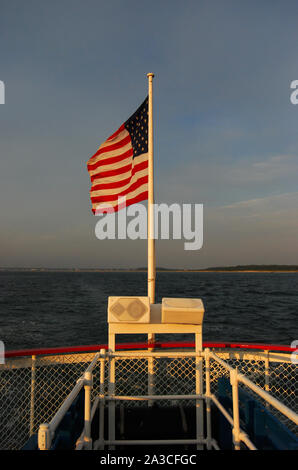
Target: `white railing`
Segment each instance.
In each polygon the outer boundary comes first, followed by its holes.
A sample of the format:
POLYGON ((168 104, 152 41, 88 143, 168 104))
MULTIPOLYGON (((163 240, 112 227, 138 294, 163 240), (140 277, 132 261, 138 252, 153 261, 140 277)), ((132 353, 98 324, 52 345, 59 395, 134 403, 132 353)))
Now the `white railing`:
MULTIPOLYGON (((235 450, 240 450, 240 443, 241 441, 245 443, 249 449, 256 450, 255 446, 250 440, 246 433, 243 432, 240 427, 239 412, 239 403, 238 392, 239 382, 242 382, 243 384, 254 392, 267 403, 273 407, 297 425, 298 423, 298 414, 290 409, 254 383, 242 374, 238 372, 237 368, 233 368, 208 349, 207 348, 204 352, 206 364, 206 394, 209 400, 213 401, 213 402, 223 414, 231 425, 233 434, 234 446, 235 450), (210 358, 218 363, 230 373, 230 381, 232 388, 233 418, 230 416, 214 395, 210 393, 210 376, 208 371, 210 370, 210 358)), ((207 412, 207 435, 210 434, 210 416, 208 419, 208 410, 207 412)))
MULTIPOLYGON (((250 450, 256 450, 255 446, 244 431, 240 428, 238 387, 240 382, 281 413, 297 425, 298 421, 298 415, 282 403, 231 366, 212 351, 205 349, 202 353, 186 352, 179 352, 131 351, 127 352, 107 353, 104 349, 97 353, 82 377, 78 380, 76 385, 50 422, 41 424, 38 433, 38 446, 40 450, 50 449, 56 430, 66 413, 83 387, 85 388, 85 395, 84 428, 82 433, 76 444, 76 450, 89 449, 103 449, 108 445, 110 449, 118 445, 188 444, 205 445, 207 449, 219 449, 217 442, 212 438, 211 413, 211 403, 215 405, 231 425, 234 445, 234 450, 239 450, 242 441, 250 450), (204 400, 206 405, 206 437, 198 436, 194 439, 158 440, 118 440, 114 438, 104 439, 105 424, 104 417, 104 411, 106 404, 110 405, 120 401, 147 401, 150 405, 156 400, 160 401, 167 400, 195 400, 196 402, 204 400), (138 360, 142 359, 177 358, 192 358, 197 361, 198 357, 205 361, 205 393, 161 395, 154 394, 152 387, 151 380, 149 380, 151 393, 144 395, 120 395, 105 393, 105 363, 114 360, 138 360), (233 415, 232 417, 211 391, 210 365, 213 360, 229 373, 232 390, 233 415), (91 396, 93 384, 92 373, 99 360, 100 366, 100 387, 91 408, 91 396), (93 444, 91 434, 91 424, 96 412, 99 407, 99 438, 93 444)), ((109 417, 109 427, 114 426, 115 431, 114 413, 109 417)), ((269 384, 266 380, 265 386, 269 384)), ((198 379, 202 382, 202 377, 198 379)), ((116 434, 112 432, 110 436, 116 434)))
MULTIPOLYGON (((93 346, 88 347, 60 348, 53 350, 37 350, 18 352, 17 356, 8 354, 5 360, 5 364, 0 364, 0 388, 1 392, 0 409, 0 450, 20 450, 27 443, 29 438, 37 432, 40 424, 49 422, 68 396, 77 380, 82 376, 86 368, 100 348, 93 346)), ((245 371, 245 376, 292 409, 297 411, 297 366, 294 353, 291 349, 283 346, 265 345, 250 345, 206 343, 206 347, 216 352, 216 355, 234 367, 239 367, 239 372, 245 371)), ((216 361, 211 360, 211 390, 213 393, 218 377, 222 376, 222 368, 216 361)), ((292 432, 296 433, 297 425, 278 412, 279 418, 292 432)), ((193 361, 184 358, 181 362, 183 366, 184 373, 193 371, 193 361)), ((100 392, 96 376, 92 392, 93 396, 98 396, 100 392)), ((162 344, 163 351, 180 347, 177 342, 175 347, 172 342, 170 345, 162 344)), ((134 355, 138 354, 133 343, 125 346, 134 355)), ((154 384, 154 377, 160 385, 161 380, 151 373, 149 386, 154 384)), ((120 393, 135 395, 128 386, 120 393)), ((194 345, 182 346, 184 348, 190 348, 194 345)), ((225 375, 229 375, 229 371, 225 370, 225 375)), ((160 379, 168 380, 166 376, 160 379)), ((149 390, 149 395, 155 392, 149 390)), ((146 348, 145 342, 141 347, 146 348)), ((168 378, 173 378, 171 373, 168 378)), ((171 389, 176 390, 177 386, 171 389)), ((266 406, 270 406, 266 401, 266 406)), ((148 370, 150 375, 150 366, 148 370)))
POLYGON ((62 405, 49 423, 44 423, 39 426, 38 435, 38 446, 39 450, 50 450, 55 432, 63 418, 84 386, 85 392, 84 428, 83 435, 84 448, 88 449, 92 449, 91 428, 91 394, 93 383, 92 376, 92 372, 101 354, 97 353, 81 378, 77 382, 75 386, 62 405))

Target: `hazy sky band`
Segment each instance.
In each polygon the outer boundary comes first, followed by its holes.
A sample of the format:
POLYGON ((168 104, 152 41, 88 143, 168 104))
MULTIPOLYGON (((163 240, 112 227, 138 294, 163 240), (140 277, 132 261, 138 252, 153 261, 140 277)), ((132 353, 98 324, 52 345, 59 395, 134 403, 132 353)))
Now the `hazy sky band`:
POLYGON ((283 2, 193 1, 186 2, 170 1, 144 3, 135 1, 73 1, 46 2, 1 0, 0 78, 5 84, 5 104, 0 106, 0 212, 1 218, 0 265, 8 266, 107 267, 144 266, 146 262, 146 243, 128 241, 99 242, 94 235, 95 220, 90 210, 90 182, 85 163, 103 141, 131 115, 147 93, 147 72, 154 71, 155 197, 157 202, 204 204, 204 247, 195 254, 184 252, 183 244, 176 240, 157 242, 157 264, 165 266, 198 267, 226 264, 297 264, 298 243, 297 192, 298 163, 297 158, 298 107, 290 102, 290 83, 298 77, 297 54, 298 32, 298 4, 294 1, 283 2))

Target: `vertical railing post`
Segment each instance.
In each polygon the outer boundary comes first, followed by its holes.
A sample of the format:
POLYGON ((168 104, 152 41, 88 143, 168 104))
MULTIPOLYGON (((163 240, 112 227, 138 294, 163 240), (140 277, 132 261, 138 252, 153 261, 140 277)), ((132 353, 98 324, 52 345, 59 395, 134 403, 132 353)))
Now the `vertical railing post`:
POLYGON ((84 388, 85 390, 85 409, 84 436, 84 448, 88 450, 92 449, 91 426, 91 395, 93 379, 92 372, 87 371, 84 376, 85 382, 84 388))
MULTIPOLYGON (((203 369, 202 346, 202 328, 199 333, 195 333, 195 346, 196 356, 195 360, 196 374, 196 395, 202 395, 203 391, 203 369)), ((202 399, 196 399, 196 439, 199 441, 203 440, 204 436, 204 408, 202 399)), ((203 443, 197 443, 197 450, 203 450, 203 443)))
MULTIPOLYGON (((151 355, 149 358, 148 356, 148 395, 153 395, 154 393, 154 359, 151 355)), ((149 407, 153 406, 154 402, 154 400, 148 400, 148 405, 149 407)))
MULTIPOLYGON (((265 391, 269 392, 270 390, 270 367, 269 352, 267 349, 265 352, 264 350, 265 356, 265 391)), ((266 408, 269 408, 270 406, 268 402, 266 402, 266 408)))
POLYGON ((99 399, 100 397, 99 418, 99 450, 103 450, 104 448, 104 428, 105 406, 105 355, 106 353, 105 349, 101 349, 100 352, 101 356, 100 361, 100 392, 99 399))
POLYGON ((205 385, 206 391, 205 389, 206 395, 206 413, 207 435, 207 450, 211 450, 212 446, 211 441, 212 443, 212 438, 211 417, 211 403, 210 374, 210 355, 209 357, 210 350, 208 347, 205 351, 205 378, 206 382, 205 385))
POLYGON ((38 435, 38 446, 39 450, 50 450, 51 446, 51 439, 52 439, 50 427, 48 423, 44 423, 39 426, 38 435))
POLYGON ((35 393, 36 373, 36 356, 32 354, 31 371, 31 388, 30 409, 30 436, 32 436, 34 432, 34 418, 35 398, 35 393))
MULTIPOLYGON (((111 356, 115 353, 115 335, 109 333, 109 342, 108 363, 109 373, 108 394, 109 398, 114 397, 115 395, 115 357, 111 356)), ((115 440, 115 415, 116 411, 115 406, 115 401, 110 399, 109 403, 108 424, 109 441, 115 440)), ((110 444, 109 447, 110 450, 115 450, 115 446, 110 444)))
POLYGON ((268 350, 263 352, 265 352, 265 389, 268 393, 270 389, 270 367, 269 356, 269 352, 268 350))
POLYGON ((240 450, 240 430, 239 407, 238 384, 238 373, 237 369, 234 369, 230 371, 230 381, 232 388, 233 413, 233 431, 234 449, 236 450, 240 450))

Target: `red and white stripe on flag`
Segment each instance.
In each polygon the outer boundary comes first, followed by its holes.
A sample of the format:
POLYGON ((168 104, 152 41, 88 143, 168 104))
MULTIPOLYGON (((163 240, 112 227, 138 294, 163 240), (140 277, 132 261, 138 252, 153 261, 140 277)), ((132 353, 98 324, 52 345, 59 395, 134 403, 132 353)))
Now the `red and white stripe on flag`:
POLYGON ((103 143, 100 146, 97 151, 88 161, 87 166, 92 185, 90 192, 93 213, 115 212, 126 206, 148 199, 148 97, 133 115, 113 134, 103 143), (119 204, 120 197, 122 202, 119 204))

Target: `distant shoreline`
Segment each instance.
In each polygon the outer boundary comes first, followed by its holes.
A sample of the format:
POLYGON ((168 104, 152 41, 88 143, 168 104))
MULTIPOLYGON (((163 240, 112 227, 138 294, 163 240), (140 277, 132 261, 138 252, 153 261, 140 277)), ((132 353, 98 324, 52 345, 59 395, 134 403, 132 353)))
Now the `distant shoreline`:
MULTIPOLYGON (((298 266, 288 267, 280 267, 272 268, 263 266, 265 267, 255 268, 243 267, 237 269, 237 267, 208 268, 202 269, 186 269, 156 268, 156 272, 165 272, 169 273, 173 272, 188 273, 195 273, 199 272, 206 273, 298 273, 298 266)), ((0 267, 0 272, 74 272, 72 273, 81 272, 121 272, 125 273, 130 272, 136 273, 137 272, 147 272, 147 268, 133 268, 129 269, 115 268, 44 268, 16 268, 0 267)))

